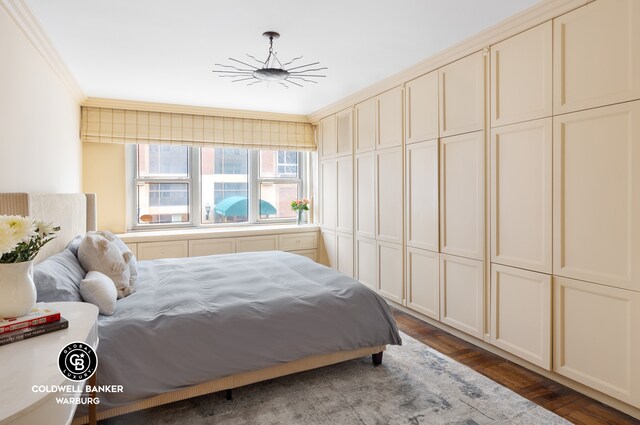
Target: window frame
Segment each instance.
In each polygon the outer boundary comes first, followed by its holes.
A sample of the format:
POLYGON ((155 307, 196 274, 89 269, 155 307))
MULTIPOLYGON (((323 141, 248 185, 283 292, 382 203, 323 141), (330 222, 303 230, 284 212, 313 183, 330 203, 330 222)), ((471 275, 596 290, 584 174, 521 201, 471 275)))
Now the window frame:
MULTIPOLYGON (((248 149, 248 203, 249 212, 248 221, 244 222, 220 223, 203 223, 204 206, 202 204, 201 147, 188 147, 188 177, 167 179, 138 177, 137 144, 128 144, 126 148, 127 228, 131 231, 150 231, 167 229, 232 227, 279 224, 289 224, 296 221, 296 217, 261 219, 258 202, 261 182, 286 183, 298 183, 298 199, 308 197, 309 189, 307 170, 309 166, 310 156, 307 152, 297 152, 298 162, 298 174, 297 178, 260 177, 260 149, 248 149), (137 187, 139 183, 187 183, 189 188, 189 209, 190 221, 183 223, 164 223, 144 224, 138 223, 138 212, 137 187)), ((267 150, 284 150, 282 149, 263 149, 267 150)))

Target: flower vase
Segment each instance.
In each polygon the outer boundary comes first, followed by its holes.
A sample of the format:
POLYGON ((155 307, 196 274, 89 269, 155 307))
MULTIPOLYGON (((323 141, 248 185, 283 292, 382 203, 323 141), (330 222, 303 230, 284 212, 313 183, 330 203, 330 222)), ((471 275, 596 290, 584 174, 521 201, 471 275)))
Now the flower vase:
POLYGON ((299 225, 304 224, 303 217, 304 210, 298 210, 297 213, 297 225, 299 225))
POLYGON ((10 318, 22 316, 28 314, 34 306, 36 301, 36 290, 33 278, 33 261, 25 261, 27 262, 9 263, 4 263, 0 264, 0 318, 10 318))

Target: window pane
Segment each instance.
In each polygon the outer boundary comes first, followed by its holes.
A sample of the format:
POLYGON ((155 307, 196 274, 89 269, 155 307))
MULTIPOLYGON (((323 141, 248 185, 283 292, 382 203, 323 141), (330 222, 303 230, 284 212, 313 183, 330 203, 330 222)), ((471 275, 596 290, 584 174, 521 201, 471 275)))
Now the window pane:
POLYGON ((265 178, 298 178, 298 152, 292 151, 268 151, 264 150, 260 152, 260 177, 265 178))
POLYGON ((138 203, 137 218, 139 224, 176 223, 187 223, 190 221, 189 214, 189 185, 185 183, 142 183, 137 186, 138 203))
POLYGON ((188 159, 189 153, 189 148, 184 146, 160 145, 147 145, 142 144, 137 145, 138 155, 138 177, 184 178, 189 176, 189 163, 188 159))
POLYGON ((292 201, 297 199, 299 190, 297 183, 284 183, 262 182, 260 185, 260 219, 287 218, 294 218, 296 214, 292 209, 290 205, 292 201))
POLYGON ((210 148, 201 148, 201 171, 202 203, 201 207, 202 223, 248 222, 249 211, 248 200, 249 195, 248 166, 248 150, 244 149, 210 148))

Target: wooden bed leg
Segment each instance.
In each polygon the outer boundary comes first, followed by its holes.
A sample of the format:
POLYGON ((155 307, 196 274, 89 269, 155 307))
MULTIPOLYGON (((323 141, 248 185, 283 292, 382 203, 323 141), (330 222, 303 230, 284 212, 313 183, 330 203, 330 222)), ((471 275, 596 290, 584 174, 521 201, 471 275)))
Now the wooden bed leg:
POLYGON ((226 392, 226 399, 228 400, 232 400, 232 389, 227 389, 226 392))
POLYGON ((372 361, 374 366, 378 366, 381 364, 382 364, 383 353, 382 351, 374 354, 372 354, 372 361))
MULTIPOLYGON (((94 403, 88 405, 89 415, 89 425, 97 425, 97 407, 94 403)), ((97 383, 97 371, 89 379, 89 385, 95 388, 97 383)), ((95 398, 96 396, 96 392, 91 392, 89 395, 90 397, 95 398)))

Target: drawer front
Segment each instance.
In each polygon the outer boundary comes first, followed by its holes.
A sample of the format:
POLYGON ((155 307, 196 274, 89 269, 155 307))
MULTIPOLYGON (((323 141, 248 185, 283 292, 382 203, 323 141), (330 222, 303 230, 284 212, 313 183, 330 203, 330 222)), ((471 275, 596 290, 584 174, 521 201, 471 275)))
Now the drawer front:
POLYGON ((275 236, 264 236, 248 237, 236 238, 236 252, 246 252, 265 251, 278 250, 278 237, 274 235, 275 236))
POLYGON ((312 249, 310 250, 304 250, 290 251, 290 253, 304 256, 309 258, 315 262, 317 262, 318 258, 318 253, 317 249, 312 249))
POLYGON ((138 256, 137 247, 138 244, 136 243, 126 243, 125 245, 129 248, 134 255, 135 256, 137 257, 138 256))
POLYGON ((307 232, 305 233, 299 233, 279 235, 279 249, 283 251, 302 250, 313 250, 317 249, 318 240, 317 239, 317 232, 307 232))
POLYGON ((180 258, 188 256, 188 245, 187 241, 172 241, 170 242, 152 242, 138 243, 137 252, 138 250, 138 259, 142 260, 146 260, 166 258, 180 258))
POLYGON ((204 239, 202 240, 193 240, 189 241, 189 256, 191 257, 212 255, 234 253, 235 251, 235 239, 221 239, 217 240, 213 239, 204 239))

